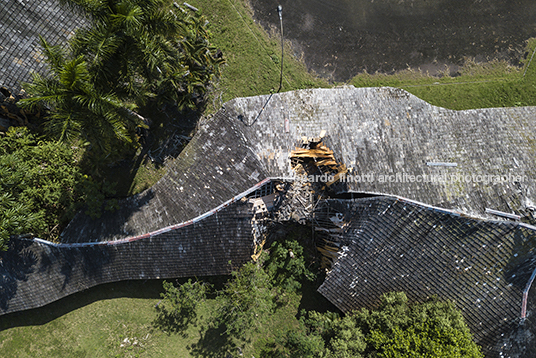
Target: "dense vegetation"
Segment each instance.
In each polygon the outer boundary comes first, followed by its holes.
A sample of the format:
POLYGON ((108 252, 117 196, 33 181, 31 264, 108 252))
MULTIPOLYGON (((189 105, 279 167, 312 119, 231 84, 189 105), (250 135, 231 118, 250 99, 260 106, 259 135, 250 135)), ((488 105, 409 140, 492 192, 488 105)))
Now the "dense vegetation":
MULTIPOLYGON (((217 310, 211 313, 220 333, 225 337, 227 346, 241 349, 248 343, 259 346, 255 356, 268 357, 322 357, 331 358, 356 357, 483 357, 479 348, 474 342, 461 314, 452 303, 440 301, 434 298, 422 303, 410 305, 404 293, 389 293, 382 297, 379 307, 375 310, 362 309, 343 316, 331 311, 320 313, 313 310, 300 312, 300 317, 294 326, 273 332, 267 337, 260 338, 258 334, 273 316, 278 307, 286 304, 289 297, 298 293, 304 280, 314 280, 314 274, 308 269, 303 249, 297 241, 288 240, 271 245, 269 256, 265 252, 257 262, 250 262, 234 273, 221 290, 216 292, 217 310)), ((206 297, 208 284, 189 281, 176 287, 164 281, 163 301, 158 309, 160 326, 171 331, 183 331, 196 321, 195 316, 196 309, 206 297)))
POLYGON ((300 320, 299 329, 290 330, 276 341, 267 352, 266 356, 277 357, 434 357, 482 357, 480 349, 474 342, 460 312, 456 310, 453 304, 433 299, 424 303, 410 305, 405 294, 401 292, 382 295, 380 306, 375 310, 363 309, 342 317, 329 311, 323 314, 313 311, 304 313, 300 320))
POLYGON ((0 136, 0 248, 5 249, 10 235, 25 234, 31 233, 46 238, 59 234, 58 230, 76 207, 74 205, 83 194, 79 186, 84 180, 82 175, 74 160, 73 151, 63 143, 38 141, 27 129, 22 127, 18 128, 12 127, 5 136, 0 136))
MULTIPOLYGON (((100 217, 104 197, 114 193, 113 188, 107 181, 106 171, 109 166, 132 157, 140 145, 140 135, 152 120, 136 112, 150 107, 167 105, 181 110, 202 108, 211 78, 219 74, 219 66, 224 62, 222 57, 210 43, 204 17, 198 13, 172 7, 170 3, 163 0, 136 0, 122 1, 70 0, 65 2, 85 14, 91 25, 77 31, 68 44, 55 47, 40 37, 43 52, 50 71, 46 76, 34 72, 32 83, 22 84, 29 96, 16 103, 28 113, 45 113, 27 129, 15 129, 0 138, 0 162, 2 194, 0 198, 0 249, 5 249, 8 238, 13 235, 32 234, 47 239, 55 239, 81 203, 86 202, 89 215, 100 217)), ((110 209, 115 206, 112 200, 106 206, 110 209)))

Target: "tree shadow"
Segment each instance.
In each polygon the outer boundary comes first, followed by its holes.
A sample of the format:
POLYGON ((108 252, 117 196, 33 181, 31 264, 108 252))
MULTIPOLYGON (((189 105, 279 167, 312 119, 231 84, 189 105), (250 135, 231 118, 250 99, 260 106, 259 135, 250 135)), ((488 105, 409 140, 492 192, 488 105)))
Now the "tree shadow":
POLYGON ((73 294, 39 308, 16 312, 0 316, 0 331, 15 327, 42 325, 54 320, 68 313, 98 301, 125 297, 134 298, 158 299, 162 290, 162 280, 149 280, 145 281, 137 280, 129 280, 99 285, 73 294))
POLYGON ((14 240, 10 240, 8 250, 0 253, 0 264, 2 269, 2 273, 0 276, 0 309, 7 310, 9 306, 9 302, 16 294, 19 282, 27 280, 29 275, 34 271, 38 260, 37 256, 29 247, 34 243, 30 240, 14 240))
POLYGON ((302 296, 298 309, 298 313, 303 310, 308 311, 316 311, 322 313, 329 311, 332 312, 341 313, 339 309, 335 306, 322 295, 317 291, 318 287, 324 282, 325 275, 319 275, 315 281, 302 280, 302 286, 300 292, 302 296))
MULTIPOLYGON (((148 120, 149 129, 141 128, 136 131, 139 139, 140 148, 125 152, 123 159, 115 163, 107 165, 101 165, 98 170, 98 177, 103 178, 109 186, 113 188, 115 194, 109 195, 108 199, 115 199, 122 198, 132 195, 137 174, 141 167, 150 163, 158 170, 164 167, 167 160, 176 158, 188 144, 202 114, 199 110, 192 110, 178 111, 177 106, 149 104, 146 108, 141 109, 139 113, 148 120)), ((87 151, 81 160, 81 166, 88 172, 95 172, 92 168, 102 160, 91 157, 87 151)))
POLYGON ((188 336, 186 331, 190 325, 197 326, 197 314, 194 312, 183 310, 177 312, 168 310, 162 301, 155 306, 157 317, 152 323, 153 327, 162 331, 170 335, 171 333, 178 334, 184 338, 188 336))
POLYGON ((229 352, 234 352, 238 349, 229 336, 225 332, 225 324, 219 324, 217 325, 210 325, 204 329, 198 342, 190 345, 187 348, 192 356, 198 358, 225 358, 234 356, 229 352))

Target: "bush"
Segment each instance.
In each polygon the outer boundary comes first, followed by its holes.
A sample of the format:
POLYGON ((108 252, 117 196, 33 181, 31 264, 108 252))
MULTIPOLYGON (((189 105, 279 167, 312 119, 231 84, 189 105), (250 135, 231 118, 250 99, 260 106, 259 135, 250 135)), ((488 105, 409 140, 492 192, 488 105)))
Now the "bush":
POLYGON ((279 338, 279 344, 275 345, 272 352, 263 356, 269 357, 271 353, 283 357, 311 357, 311 347, 316 347, 315 357, 339 358, 344 357, 383 357, 387 358, 404 357, 433 357, 478 358, 482 357, 480 349, 474 342, 461 314, 452 303, 439 301, 436 297, 422 304, 409 305, 406 295, 401 292, 394 292, 382 296, 380 307, 373 311, 363 309, 342 317, 332 312, 320 313, 313 311, 303 313, 298 330, 279 338))
POLYGON ((242 342, 246 342, 250 331, 257 332, 260 327, 268 318, 275 308, 274 301, 275 296, 269 275, 263 270, 262 265, 266 256, 262 255, 257 262, 248 262, 237 271, 232 272, 232 277, 218 296, 219 304, 218 316, 217 321, 225 327, 225 333, 230 337, 242 342))
POLYGON ((59 235, 61 229, 71 218, 74 213, 75 205, 80 199, 81 194, 78 189, 78 183, 82 175, 75 161, 71 148, 61 143, 40 141, 24 127, 11 127, 5 136, 0 136, 0 191, 3 193, 0 198, 0 247, 5 248, 5 244, 9 236, 30 233, 45 239, 53 239, 59 235))
POLYGON ((282 291, 292 292, 301 288, 302 282, 305 279, 313 282, 315 275, 307 269, 305 260, 303 247, 296 240, 287 240, 283 242, 274 242, 270 248, 270 255, 266 262, 266 266, 265 271, 269 274, 274 286, 278 287, 282 291))
POLYGON ((199 282, 193 282, 190 278, 186 283, 176 286, 170 282, 164 281, 163 286, 165 292, 161 294, 162 300, 156 307, 157 313, 156 325, 166 331, 182 332, 187 329, 190 324, 195 324, 197 317, 197 309, 200 303, 206 299, 206 295, 209 288, 208 284, 199 282))

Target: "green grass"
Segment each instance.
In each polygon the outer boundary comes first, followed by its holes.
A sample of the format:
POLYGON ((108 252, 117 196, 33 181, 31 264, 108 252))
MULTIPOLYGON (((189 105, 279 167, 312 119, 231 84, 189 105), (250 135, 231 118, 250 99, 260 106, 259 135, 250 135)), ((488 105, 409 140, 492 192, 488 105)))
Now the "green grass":
MULTIPOLYGON (((279 86, 281 62, 281 47, 278 31, 270 37, 251 17, 251 11, 244 0, 192 0, 188 2, 200 9, 210 22, 209 29, 213 35, 212 43, 223 52, 226 63, 221 76, 215 87, 211 103, 209 102, 209 111, 217 111, 222 103, 237 97, 251 96, 270 93, 277 90, 279 86)), ((328 82, 309 73, 304 64, 292 56, 290 48, 286 45, 285 52, 282 91, 286 91, 305 88, 325 87, 329 86, 328 82)))
MULTIPOLYGON (((92 357, 194 357, 187 348, 201 341, 200 330, 191 326, 186 337, 176 334, 169 335, 155 328, 153 322, 156 317, 154 306, 160 301, 159 294, 162 290, 161 281, 129 281, 103 285, 65 298, 42 308, 0 317, 0 357, 92 357)), ((200 311, 201 315, 210 308, 211 301, 200 311)))
MULTIPOLYGON (((495 107, 536 106, 536 62, 532 63, 527 70, 524 78, 523 74, 528 63, 528 58, 523 68, 515 67, 501 61, 492 61, 485 63, 478 63, 468 60, 460 71, 460 76, 452 77, 445 75, 441 77, 433 77, 418 71, 407 70, 393 75, 377 74, 359 74, 348 82, 357 87, 366 87, 389 86, 401 88, 434 105, 456 110, 495 107)), ((536 46, 536 39, 530 39, 527 44, 527 50, 529 57, 536 46)))
MULTIPOLYGON (((226 352, 236 356, 237 350, 231 347, 218 329, 212 325, 213 312, 216 308, 214 299, 207 299, 198 310, 199 319, 197 324, 180 333, 167 333, 155 327, 156 311, 154 307, 160 300, 159 294, 162 290, 162 282, 157 280, 144 281, 128 281, 102 285, 67 297, 44 307, 0 317, 0 356, 4 358, 42 357, 59 358, 85 357, 89 358, 128 357, 225 357, 226 352)), ((303 306, 302 294, 286 296, 285 304, 278 308, 271 320, 260 332, 251 337, 253 342, 243 347, 245 356, 257 355, 263 346, 276 332, 290 328, 298 324, 294 317, 303 306)), ((311 287, 304 289, 303 296, 312 297, 313 306, 307 308, 320 310, 332 306, 311 287)), ((215 279, 221 281, 224 277, 215 279)))

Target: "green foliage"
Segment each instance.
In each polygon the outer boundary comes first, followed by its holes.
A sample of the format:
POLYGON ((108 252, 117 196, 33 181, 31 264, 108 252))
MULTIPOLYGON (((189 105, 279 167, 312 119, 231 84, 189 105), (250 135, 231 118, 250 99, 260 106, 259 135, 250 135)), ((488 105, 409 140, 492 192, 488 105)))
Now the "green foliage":
POLYGON ((74 142, 88 149, 84 157, 91 167, 90 173, 96 177, 102 176, 102 165, 117 162, 138 146, 139 128, 147 128, 148 121, 134 111, 154 99, 161 103, 177 104, 180 109, 202 107, 208 85, 213 76, 219 74, 219 68, 224 62, 223 58, 209 42, 209 33, 206 29, 206 19, 198 12, 192 12, 172 7, 170 2, 163 0, 127 0, 120 2, 93 0, 67 0, 63 2, 76 8, 86 15, 90 25, 78 30, 67 46, 52 46, 41 37, 41 45, 50 71, 48 75, 34 74, 32 83, 22 85, 30 97, 18 102, 22 107, 32 109, 44 109, 47 115, 44 127, 49 139, 70 143, 74 142))
POLYGON ((119 207, 117 199, 105 199, 108 197, 115 195, 114 185, 109 184, 105 180, 98 182, 94 180, 88 175, 82 175, 79 180, 77 187, 80 192, 80 198, 86 205, 84 213, 92 218, 97 219, 101 217, 104 211, 113 211, 119 209, 119 207))
MULTIPOLYGON (((263 29, 261 25, 252 19, 249 1, 241 0, 222 1, 206 0, 191 0, 187 2, 201 9, 210 22, 209 28, 213 34, 211 42, 224 52, 226 63, 222 68, 221 76, 215 85, 213 91, 210 111, 217 111, 222 103, 237 97, 251 96, 275 92, 278 88, 280 72, 281 46, 278 32, 271 38, 263 29)), ((326 87, 329 83, 308 72, 304 63, 297 59, 292 50, 286 43, 283 76, 283 91, 306 88, 326 87)))
MULTIPOLYGON (((245 342, 252 332, 258 332, 274 311, 279 297, 286 293, 295 293, 301 286, 301 281, 307 278, 311 280, 315 277, 306 267, 302 246, 295 240, 287 240, 283 242, 274 242, 271 247, 269 256, 264 252, 256 262, 246 263, 240 270, 232 272, 232 277, 227 283, 224 289, 219 294, 220 307, 218 315, 218 321, 225 326, 226 334, 238 341, 245 342)), ((313 337, 312 345, 316 344, 313 337)))
POLYGON ((479 348, 474 342, 460 312, 449 302, 442 302, 436 299, 420 304, 409 305, 405 294, 395 292, 383 295, 379 309, 372 311, 363 309, 342 317, 332 312, 320 313, 314 311, 304 312, 300 320, 300 328, 295 332, 286 334, 282 340, 279 336, 279 343, 266 357, 273 353, 276 356, 287 357, 314 356, 310 353, 313 346, 316 350, 315 357, 383 357, 387 358, 402 357, 483 357, 479 348), (323 343, 323 350, 320 343, 319 338, 323 343))
MULTIPOLYGON (((32 212, 28 204, 21 202, 17 202, 10 193, 2 193, 0 196, 0 251, 6 251, 8 246, 7 246, 10 236, 23 234, 31 232, 44 231, 45 225, 42 211, 38 212, 32 212)), ((0 170, 3 170, 3 158, 0 156, 0 170)))
MULTIPOLYGON (((297 241, 286 241, 272 245, 269 257, 266 253, 261 254, 257 262, 249 262, 245 264, 237 271, 233 271, 230 278, 216 296, 217 309, 214 313, 214 318, 216 330, 221 332, 230 345, 248 342, 251 337, 263 329, 276 309, 278 296, 284 293, 295 293, 296 289, 305 276, 315 276, 306 269, 303 254, 303 249, 297 241), (289 257, 290 250, 292 250, 294 258, 289 257)), ((158 314, 157 325, 167 330, 185 331, 189 325, 195 322, 196 305, 205 297, 205 287, 199 283, 194 283, 190 281, 177 287, 168 282, 164 282, 165 292, 162 296, 164 300, 157 308, 158 314)), ((318 344, 324 343, 316 337, 310 337, 311 341, 301 348, 314 352, 318 344)), ((299 335, 295 337, 296 344, 301 347, 301 339, 299 335)))
POLYGON ((303 328, 301 329, 291 329, 277 336, 274 343, 268 345, 261 350, 261 357, 282 358, 312 358, 323 357, 325 350, 325 345, 324 341, 320 335, 315 335, 307 334, 303 328))
POLYGON ((136 107, 121 102, 116 95, 109 91, 98 91, 93 84, 87 63, 83 57, 67 53, 60 46, 51 46, 41 37, 41 43, 51 72, 47 77, 34 73, 32 84, 22 84, 31 97, 19 101, 20 106, 34 110, 38 108, 44 108, 48 110, 48 116, 45 125, 45 132, 54 140, 71 143, 75 140, 81 140, 84 145, 90 145, 94 152, 102 153, 108 156, 120 151, 122 145, 132 144, 136 142, 135 129, 143 124, 138 117, 131 112, 136 107))
MULTIPOLYGON (((361 73, 348 82, 357 87, 368 87, 389 86, 402 88, 422 99, 434 105, 457 110, 494 107, 536 106, 536 61, 528 67, 528 59, 521 59, 525 66, 524 68, 513 66, 504 61, 492 61, 480 63, 468 59, 460 69, 460 75, 453 77, 446 75, 440 78, 413 70, 402 71, 393 75, 379 74, 369 74, 361 73), (527 69, 525 76, 522 75, 527 69)), ((528 39, 526 50, 531 55, 536 45, 536 39, 528 39)))
POLYGON ((186 330, 190 324, 194 324, 197 319, 197 309, 200 303, 206 299, 207 292, 209 288, 207 284, 197 281, 193 283, 190 278, 186 283, 176 286, 169 282, 163 281, 164 293, 161 293, 162 301, 156 307, 157 314, 156 325, 167 331, 175 331, 182 332, 186 330))
POLYGON ((307 316, 305 314, 300 320, 302 328, 311 336, 320 336, 325 343, 325 348, 321 355, 324 357, 361 357, 366 348, 365 337, 356 321, 349 316, 345 316, 341 318, 338 314, 331 312, 327 312, 323 314, 314 311, 310 311, 307 316))
POLYGON ((371 350, 379 357, 481 357, 482 355, 477 345, 472 341, 472 337, 466 325, 460 312, 456 310, 452 302, 441 302, 435 298, 422 304, 408 305, 406 295, 402 293, 391 293, 383 296, 380 308, 376 311, 371 312, 364 310, 355 314, 355 318, 363 325, 368 333, 367 340, 371 350))
POLYGON ((216 56, 216 49, 209 44, 209 33, 205 30, 206 19, 197 12, 193 13, 185 10, 171 7, 170 2, 163 0, 127 0, 119 2, 104 2, 96 0, 69 0, 65 2, 85 12, 92 25, 78 31, 72 41, 73 51, 76 56, 81 55, 87 60, 93 83, 99 92, 105 92, 111 89, 119 98, 132 100, 141 105, 150 98, 155 97, 164 102, 177 103, 180 108, 187 107, 195 108, 202 99, 212 76, 219 74, 219 67, 223 62, 222 56, 216 56))
POLYGON ((249 262, 244 265, 237 271, 232 271, 232 277, 227 283, 225 287, 220 293, 218 297, 220 304, 217 321, 225 326, 225 333, 230 337, 234 338, 238 341, 246 341, 250 332, 258 331, 262 324, 266 322, 275 307, 274 300, 275 296, 272 283, 269 276, 262 268, 264 256, 262 255, 258 262, 249 262))
POLYGON ((59 228, 69 220, 80 197, 78 184, 81 174, 74 160, 72 150, 63 144, 54 142, 40 142, 25 128, 19 128, 11 127, 7 134, 0 138, 0 201, 0 238, 2 246, 8 236, 29 233, 48 239, 52 239, 59 234, 59 228))
POLYGON ((265 271, 269 274, 274 286, 279 288, 284 291, 292 292, 301 288, 301 283, 303 279, 314 280, 315 276, 306 266, 303 247, 295 240, 287 240, 283 242, 275 241, 270 248, 270 254, 265 265, 265 271))

